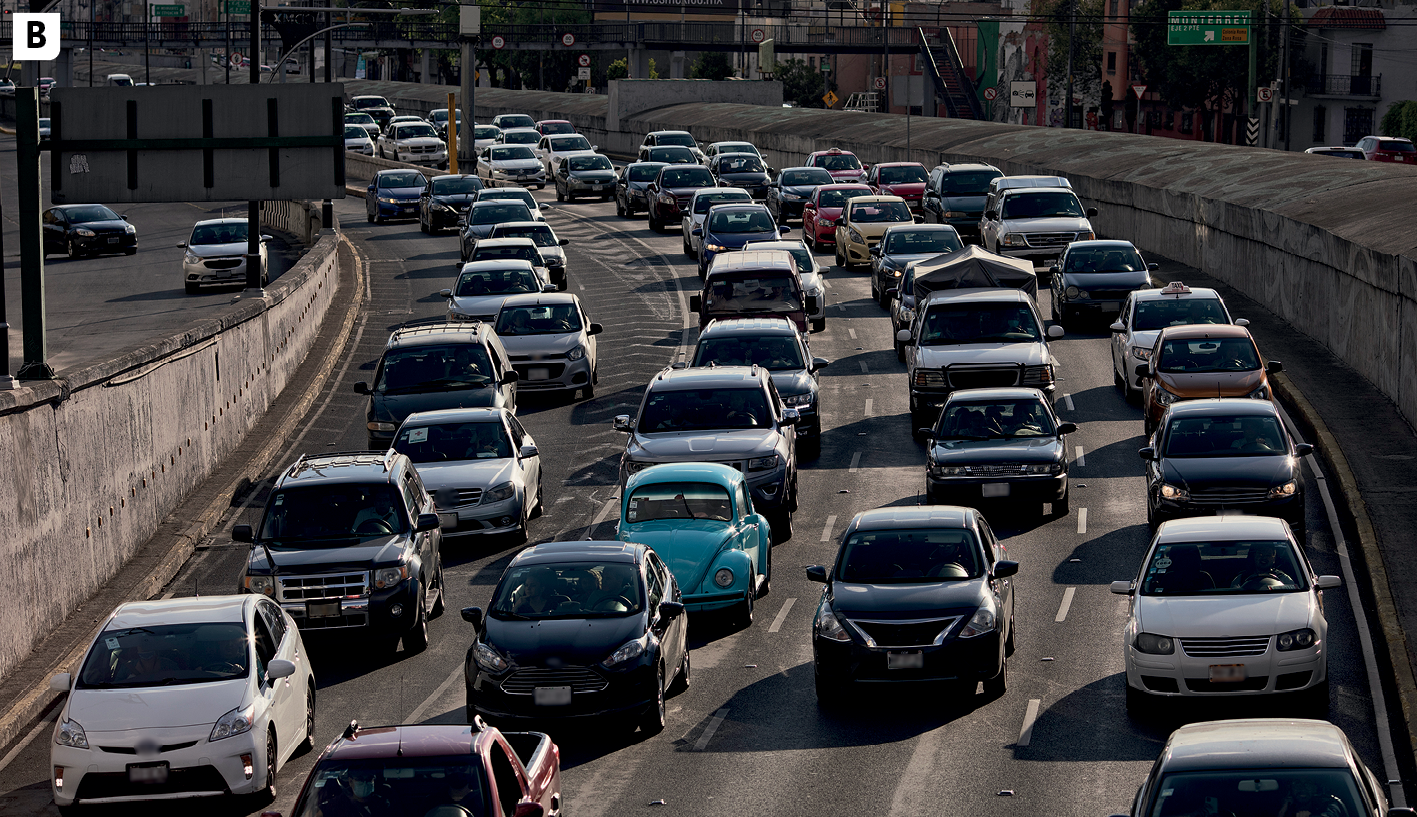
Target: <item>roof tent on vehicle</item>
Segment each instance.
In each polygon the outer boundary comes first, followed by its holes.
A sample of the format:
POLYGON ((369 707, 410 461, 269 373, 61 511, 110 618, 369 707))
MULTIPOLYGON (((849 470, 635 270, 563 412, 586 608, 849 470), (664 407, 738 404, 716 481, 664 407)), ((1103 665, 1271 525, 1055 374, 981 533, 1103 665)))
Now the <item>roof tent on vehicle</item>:
POLYGON ((1032 263, 992 253, 976 245, 971 245, 960 251, 945 254, 913 263, 917 303, 922 303, 931 292, 948 289, 1004 287, 1023 290, 1036 300, 1038 285, 1032 263))

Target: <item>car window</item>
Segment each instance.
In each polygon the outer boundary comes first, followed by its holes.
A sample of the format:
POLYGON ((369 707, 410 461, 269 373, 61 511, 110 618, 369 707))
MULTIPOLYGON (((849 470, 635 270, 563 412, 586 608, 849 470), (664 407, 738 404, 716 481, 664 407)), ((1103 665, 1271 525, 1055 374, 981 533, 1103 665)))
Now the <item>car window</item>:
POLYGON ((693 213, 699 215, 706 214, 711 206, 721 203, 730 202, 752 202, 751 196, 745 193, 733 192, 707 192, 697 194, 694 199, 693 213))
POLYGON ((665 585, 663 580, 659 573, 650 566, 647 572, 649 599, 649 606, 652 611, 664 600, 665 590, 665 585))
POLYGON ((269 628, 277 647, 283 642, 287 632, 287 626, 283 614, 271 602, 262 601, 257 603, 257 610, 269 628))
POLYGON ((936 431, 936 439, 944 441, 959 440, 970 441, 1055 436, 1056 429, 1049 411, 1036 399, 1012 401, 966 402, 950 402, 942 413, 936 431))
POLYGON ((568 159, 570 169, 574 171, 603 170, 613 170, 613 165, 607 157, 599 155, 593 155, 589 156, 575 156, 568 159))
POLYGON ((1200 814, 1275 814, 1356 815, 1370 813, 1363 808, 1351 772, 1345 768, 1295 768, 1265 769, 1244 768, 1234 770, 1167 773, 1155 788, 1157 792, 1149 817, 1187 817, 1200 814))
POLYGON ((1059 217, 1080 218, 1084 216, 1083 208, 1075 195, 1065 191, 1041 191, 1010 195, 1004 199, 1002 218, 1009 219, 1059 217))
POLYGON ((518 447, 522 444, 528 434, 517 418, 511 414, 507 414, 506 418, 513 436, 513 441, 518 447))
POLYGON ((558 247, 558 241, 550 227, 544 224, 510 224, 521 219, 515 219, 505 223, 500 223, 492 230, 492 235, 499 238, 527 238, 533 241, 537 247, 558 247))
POLYGON ((769 428, 773 425, 773 416, 761 389, 755 385, 745 388, 702 389, 658 391, 649 396, 639 419, 639 432, 648 433, 721 429, 730 430, 734 429, 769 428))
POLYGON ((884 250, 885 254, 905 254, 950 253, 962 249, 962 244, 957 233, 952 230, 912 230, 894 231, 888 236, 886 246, 884 250))
POLYGON ((491 362, 484 347, 477 343, 462 343, 416 346, 388 350, 385 354, 377 374, 374 391, 378 393, 411 393, 471 388, 489 384, 493 379, 491 362))
POLYGON ((755 512, 745 485, 740 485, 738 491, 739 518, 751 515, 755 512))
POLYGON ((1041 339, 1042 335, 1031 309, 1022 304, 1004 303, 973 303, 966 305, 938 305, 931 308, 926 315, 919 338, 921 345, 942 345, 955 344, 1036 341, 1041 339))
POLYGON ((590 150, 591 146, 589 142, 585 137, 578 135, 556 137, 548 140, 552 150, 559 152, 563 151, 586 150, 590 150))
POLYGON ((1063 271, 1088 273, 1101 272, 1133 272, 1146 270, 1146 264, 1134 248, 1123 246, 1115 247, 1093 247, 1069 250, 1063 271))
POLYGON ((396 130, 395 139, 425 138, 437 138, 437 133, 431 125, 423 124, 415 124, 413 125, 401 126, 396 130))
POLYGON ((730 522, 732 518, 731 499, 726 489, 714 483, 690 482, 667 482, 642 486, 636 489, 629 498, 626 510, 626 522, 636 523, 660 520, 693 519, 730 522))
POLYGON ((672 574, 654 552, 650 551, 647 554, 647 559, 653 571, 657 574, 658 578, 664 589, 666 599, 670 599, 673 595, 672 590, 675 584, 672 574))
POLYGON ((1286 456, 1288 452, 1287 438, 1277 418, 1270 416, 1254 416, 1213 415, 1194 417, 1173 417, 1167 425, 1164 437, 1164 456, 1171 458, 1236 457, 1251 456, 1286 456))
POLYGON ((489 148, 490 161, 503 161, 531 159, 535 158, 532 150, 524 145, 504 145, 489 148))
POLYGON ((424 494, 417 489, 411 470, 404 477, 401 484, 404 496, 405 507, 410 517, 410 522, 415 522, 422 509, 424 494))
POLYGON ((189 245, 210 245, 240 243, 246 242, 248 235, 248 225, 245 221, 214 224, 197 225, 188 241, 189 245))
POLYGON ((636 164, 628 168, 628 180, 632 182, 647 182, 654 181, 663 165, 657 164, 636 164))
POLYGON ((76 678, 76 688, 106 689, 195 684, 247 677, 251 660, 250 639, 243 623, 235 622, 212 622, 106 629, 99 634, 76 678))
POLYGON ((850 536, 842 549, 837 568, 837 579, 842 582, 879 584, 935 582, 976 578, 982 574, 977 543, 972 531, 960 528, 936 529, 898 529, 857 531, 850 536))
POLYGON ((784 186, 803 186, 829 184, 833 181, 829 172, 823 169, 794 169, 782 173, 779 181, 784 186))
POLYGON ((328 485, 293 486, 280 489, 271 496, 260 529, 260 538, 279 548, 283 544, 305 548, 318 547, 344 547, 362 540, 407 533, 409 519, 404 500, 395 486, 387 484, 341 483, 328 485))
POLYGON ((1156 365, 1158 371, 1168 373, 1211 373, 1245 371, 1252 371, 1260 368, 1259 356, 1252 340, 1247 337, 1168 339, 1161 343, 1156 365))
POLYGON ((532 305, 504 306, 497 319, 496 332, 499 336, 553 335, 581 331, 583 327, 579 313, 571 303, 555 303, 532 305))
POLYGON ((263 681, 270 663, 276 656, 278 648, 278 642, 263 617, 258 615, 254 619, 254 644, 256 659, 255 666, 257 677, 263 681))
POLYGON ((1133 328, 1137 331, 1149 331, 1163 329, 1169 326, 1200 324, 1225 324, 1230 323, 1219 298, 1187 297, 1183 299, 1164 298, 1153 300, 1137 300, 1133 328))
POLYGON ((532 270, 519 267, 502 269, 486 269, 465 271, 460 274, 454 291, 454 297, 473 297, 540 292, 541 288, 540 283, 532 270))
POLYGON ((715 187, 714 179, 707 169, 702 167, 691 167, 689 168, 667 168, 662 171, 660 177, 660 184, 664 187, 715 187))
POLYGON ((624 562, 568 561, 517 566, 508 569, 499 582, 488 614, 494 618, 509 619, 620 617, 641 612, 644 604, 644 584, 640 572, 632 563, 624 562))
POLYGON ((886 202, 872 201, 870 202, 858 202, 850 204, 850 221, 858 223, 909 222, 913 220, 912 216, 907 205, 902 201, 886 202))
POLYGON ((922 183, 927 181, 927 174, 923 167, 915 166, 889 166, 878 168, 879 174, 878 182, 882 184, 895 184, 922 183))
POLYGON ((1143 570, 1141 594, 1157 596, 1242 595, 1300 591, 1308 589, 1308 575, 1288 539, 1247 541, 1205 541, 1158 544, 1143 570))
POLYGON ((784 371, 801 370, 806 368, 800 347, 792 336, 784 335, 734 336, 702 338, 698 345, 691 365, 698 367, 714 364, 721 366, 736 365, 756 365, 764 367, 771 371, 784 371))

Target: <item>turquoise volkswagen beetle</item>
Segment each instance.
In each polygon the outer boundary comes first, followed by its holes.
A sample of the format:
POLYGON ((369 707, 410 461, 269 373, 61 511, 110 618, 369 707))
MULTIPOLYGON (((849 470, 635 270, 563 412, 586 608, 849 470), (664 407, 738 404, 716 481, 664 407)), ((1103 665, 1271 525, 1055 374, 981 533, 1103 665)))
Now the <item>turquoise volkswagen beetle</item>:
POLYGON ((755 600, 768 592, 771 569, 771 531, 767 519, 755 512, 742 474, 732 467, 714 463, 668 463, 647 468, 631 476, 622 495, 618 539, 650 546, 663 559, 681 588, 686 609, 696 612, 730 610, 735 621, 743 626, 751 625, 755 600))

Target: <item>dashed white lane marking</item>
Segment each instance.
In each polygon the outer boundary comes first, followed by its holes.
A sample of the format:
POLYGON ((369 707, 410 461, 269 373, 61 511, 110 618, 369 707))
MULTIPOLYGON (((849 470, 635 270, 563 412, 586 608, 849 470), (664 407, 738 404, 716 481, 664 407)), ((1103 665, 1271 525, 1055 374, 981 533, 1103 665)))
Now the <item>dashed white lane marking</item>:
POLYGON ((714 715, 697 741, 694 746, 694 751, 701 751, 705 750, 717 730, 725 719, 729 711, 729 708, 721 708, 714 715))
POLYGON ((861 452, 858 451, 853 453, 849 468, 849 473, 856 473, 858 470, 861 458, 861 452))
POLYGON ((1066 587, 1061 603, 1054 621, 1059 623, 1064 622, 1069 611, 1075 594, 1075 587, 1066 587))
POLYGON ((849 337, 854 340, 857 338, 856 333, 854 329, 849 328, 848 331, 849 337))
POLYGON ((873 398, 867 398, 865 401, 864 415, 868 417, 872 416, 873 404, 873 398))
POLYGON ((1087 508, 1080 508, 1078 514, 1078 534, 1086 534, 1087 530, 1087 508))
POLYGON ((858 362, 861 370, 863 374, 868 373, 868 366, 867 362, 863 360, 858 362))
POLYGON ((1083 446, 1079 445, 1075 447, 1075 464, 1079 467, 1085 467, 1085 455, 1083 446))
POLYGON ((584 284, 580 282, 578 282, 578 286, 581 291, 584 291, 586 288, 584 284))
POLYGON ((1069 411, 1075 410, 1073 400, 1071 394, 1064 394, 1064 401, 1066 406, 1069 411))
POLYGON ((777 614, 768 630, 769 633, 775 633, 779 631, 786 617, 795 603, 796 597, 786 599, 786 600, 778 614, 777 614))
POLYGON ((1032 731, 1038 715, 1039 708, 1041 703, 1041 699, 1031 699, 1028 703, 1019 737, 1016 746, 1019 747, 1026 747, 1031 743, 1032 731))
POLYGON ((825 542, 830 541, 831 537, 832 529, 837 519, 837 515, 831 515, 826 518, 821 536, 820 541, 825 542))

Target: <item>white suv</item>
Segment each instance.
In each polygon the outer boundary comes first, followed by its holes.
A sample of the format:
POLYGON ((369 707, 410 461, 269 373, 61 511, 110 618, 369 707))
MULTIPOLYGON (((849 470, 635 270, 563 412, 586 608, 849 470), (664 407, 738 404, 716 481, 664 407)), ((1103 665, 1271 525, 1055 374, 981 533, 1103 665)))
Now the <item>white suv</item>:
POLYGON ((981 244, 991 252, 1039 263, 1052 263, 1071 242, 1096 239, 1095 233, 1089 219, 1097 215, 1097 208, 1085 208, 1066 179, 1059 177, 1004 177, 993 180, 980 223, 981 244))

